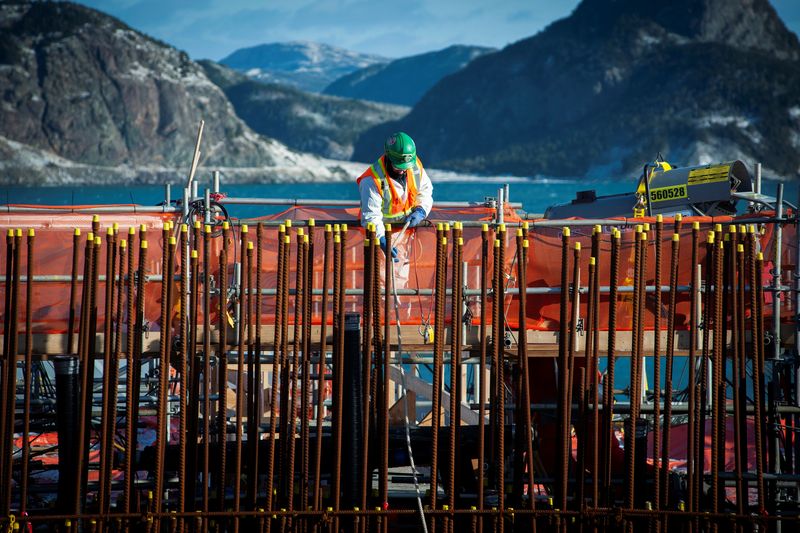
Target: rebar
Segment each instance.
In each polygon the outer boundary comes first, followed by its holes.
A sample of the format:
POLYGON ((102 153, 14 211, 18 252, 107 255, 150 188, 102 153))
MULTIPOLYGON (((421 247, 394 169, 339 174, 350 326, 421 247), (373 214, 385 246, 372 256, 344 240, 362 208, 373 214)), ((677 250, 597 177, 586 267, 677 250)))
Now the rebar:
MULTIPOLYGON (((33 340, 32 323, 33 301, 33 281, 28 281, 26 285, 25 324, 25 354, 23 372, 23 423, 21 447, 20 477, 19 486, 20 495, 19 512, 24 516, 27 512, 29 477, 30 447, 30 429, 31 401, 33 366, 33 340)), ((28 280, 33 279, 34 267, 34 248, 35 234, 33 229, 29 229, 27 236, 27 270, 28 280)), ((11 434, 15 433, 12 425, 11 434)))

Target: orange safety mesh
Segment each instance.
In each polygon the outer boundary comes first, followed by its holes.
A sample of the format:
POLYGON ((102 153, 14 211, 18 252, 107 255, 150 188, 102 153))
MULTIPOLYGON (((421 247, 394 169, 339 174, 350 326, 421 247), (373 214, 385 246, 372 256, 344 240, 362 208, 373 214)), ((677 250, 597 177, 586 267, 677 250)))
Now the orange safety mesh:
MULTIPOLYGON (((22 228, 21 273, 27 274, 25 241, 28 227, 36 230, 35 255, 35 275, 70 275, 72 256, 72 237, 75 226, 81 229, 79 274, 83 269, 83 253, 86 236, 91 229, 91 215, 74 214, 65 209, 64 213, 21 214, 9 213, 0 215, 0 230, 5 235, 7 228, 22 228)), ((433 288, 435 266, 435 229, 426 227, 409 231, 410 235, 400 247, 401 260, 395 267, 397 288, 433 288)), ((532 228, 528 237, 530 243, 527 276, 529 287, 559 287, 561 274, 561 228, 532 228)), ((99 274, 105 274, 106 229, 116 221, 120 224, 119 239, 127 239, 128 228, 144 224, 148 229, 147 274, 161 274, 162 228, 165 220, 175 218, 168 214, 101 214, 100 219, 102 247, 99 274)), ((57 333, 66 331, 69 312, 69 281, 57 282, 37 282, 34 287, 33 331, 37 333, 57 333)), ((316 219, 317 225, 314 234, 314 288, 322 287, 324 226, 326 220, 355 220, 359 216, 358 208, 344 209, 293 207, 255 221, 316 219)), ((716 223, 729 224, 731 217, 691 217, 685 219, 680 240, 679 285, 689 285, 691 278, 690 250, 692 221, 698 221, 701 226, 697 261, 704 266, 706 232, 716 223)), ((558 331, 559 294, 528 295, 526 328, 544 331, 558 331)), ((363 281, 364 231, 357 226, 348 230, 345 258, 346 287, 360 289, 363 281)), ((467 265, 465 283, 470 290, 480 288, 481 227, 464 227, 463 259, 467 265)), ((405 325, 433 322, 433 300, 431 296, 400 295, 400 321, 405 325)), ((276 287, 277 226, 263 228, 261 281, 264 290, 276 287)), ((465 208, 434 209, 429 218, 432 222, 491 220, 495 212, 492 208, 477 206, 465 208)), ((515 232, 521 220, 513 210, 507 209, 504 217, 508 224, 505 272, 508 289, 516 289, 517 265, 515 232)), ((632 276, 633 227, 622 229, 619 284, 630 285, 632 276)), ((145 300, 145 319, 150 330, 160 330, 160 283, 152 282, 147 285, 145 300)), ((783 282, 791 281, 797 254, 795 227, 786 224, 783 237, 783 282)), ((591 246, 591 226, 573 227, 571 243, 581 242, 582 284, 586 284, 591 246)), ((764 281, 768 281, 774 255, 774 227, 767 224, 758 240, 765 255, 764 281)), ((609 285, 610 233, 604 227, 599 262, 600 285, 609 285)), ((664 220, 661 284, 668 285, 672 220, 664 220)), ((631 294, 619 294, 617 328, 622 331, 631 328, 631 294)), ((233 276, 233 263, 240 261, 240 230, 236 226, 229 234, 229 281, 233 276)), ((688 328, 689 293, 679 293, 676 328, 688 328)), ((505 303, 508 326, 518 328, 517 296, 506 296, 505 303)), ((274 296, 262 296, 261 301, 262 325, 274 322, 274 296)), ((212 238, 210 274, 219 279, 218 253, 222 246, 221 237, 212 238)), ((290 283, 294 286, 296 262, 296 229, 292 228, 290 283)), ((480 313, 479 296, 467 296, 473 324, 478 324, 480 313)), ((346 312, 361 312, 361 296, 347 295, 345 305, 346 312)), ((647 283, 653 285, 654 248, 649 246, 647 283)), ((105 314, 102 302, 103 283, 99 284, 98 329, 102 328, 105 314)), ((320 323, 322 296, 314 296, 313 322, 320 323)), ((20 289, 20 331, 24 329, 25 286, 20 289)), ((794 315, 794 298, 787 298, 784 304, 783 318, 794 315)), ((648 298, 645 328, 652 328, 653 300, 648 298)), ((7 260, 4 241, 0 247, 0 275, 4 275, 7 260)), ((247 238, 255 243, 257 229, 252 224, 247 238)), ((608 329, 607 317, 604 311, 600 318, 600 328, 608 329)), ((217 320, 216 298, 212 298, 212 322, 217 320)), ((608 305, 607 294, 601 294, 601 311, 608 305)), ((1 283, 0 298, 4 298, 9 283, 1 283)), ((582 298, 580 316, 586 316, 586 298, 582 298)), ((138 264, 139 244, 138 233, 134 244, 138 264)), ((452 267, 448 264, 448 286, 451 285, 452 267)), ((655 223, 655 219, 636 219, 636 223, 646 222, 655 223)), ((738 217, 736 223, 747 223, 749 217, 738 217)), ((289 317, 293 321, 294 311, 290 304, 289 317)), ((75 304, 80 305, 80 287, 75 304)), ((492 276, 490 259, 488 277, 492 276)), ((770 306, 764 309, 770 317, 770 306)))

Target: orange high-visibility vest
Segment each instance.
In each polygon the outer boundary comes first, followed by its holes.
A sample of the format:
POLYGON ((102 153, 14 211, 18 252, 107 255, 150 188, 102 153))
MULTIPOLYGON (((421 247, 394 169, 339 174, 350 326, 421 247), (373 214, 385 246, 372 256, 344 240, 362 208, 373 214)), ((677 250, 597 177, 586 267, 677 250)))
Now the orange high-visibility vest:
POLYGON ((364 179, 368 177, 373 180, 382 199, 382 213, 385 222, 390 223, 408 216, 416 206, 416 200, 423 169, 421 160, 417 157, 413 166, 406 170, 406 199, 401 198, 391 179, 387 178, 386 163, 386 155, 382 156, 357 179, 358 184, 364 179))

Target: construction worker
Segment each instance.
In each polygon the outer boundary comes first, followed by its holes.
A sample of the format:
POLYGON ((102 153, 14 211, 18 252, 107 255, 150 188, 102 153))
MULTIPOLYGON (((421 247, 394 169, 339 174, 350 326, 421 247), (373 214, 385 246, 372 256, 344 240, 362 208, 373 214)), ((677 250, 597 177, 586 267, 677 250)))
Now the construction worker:
MULTIPOLYGON (((395 132, 387 138, 384 145, 384 154, 357 179, 361 200, 361 226, 366 227, 371 221, 375 226, 382 249, 386 252, 386 242, 384 234, 384 223, 404 225, 408 221, 408 228, 414 228, 427 218, 433 205, 432 193, 434 188, 417 155, 415 143, 409 135, 403 132, 395 132)), ((397 261, 398 251, 393 246, 391 252, 393 260, 397 261)))

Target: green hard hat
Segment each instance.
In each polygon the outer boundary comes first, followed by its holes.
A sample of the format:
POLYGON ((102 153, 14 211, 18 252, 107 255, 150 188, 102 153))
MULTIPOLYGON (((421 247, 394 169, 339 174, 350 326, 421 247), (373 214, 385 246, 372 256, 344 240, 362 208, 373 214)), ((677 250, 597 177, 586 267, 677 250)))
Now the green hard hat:
POLYGON ((416 149, 415 144, 411 137, 403 132, 396 132, 389 136, 385 142, 385 152, 394 167, 401 170, 407 169, 413 166, 416 160, 416 149))

